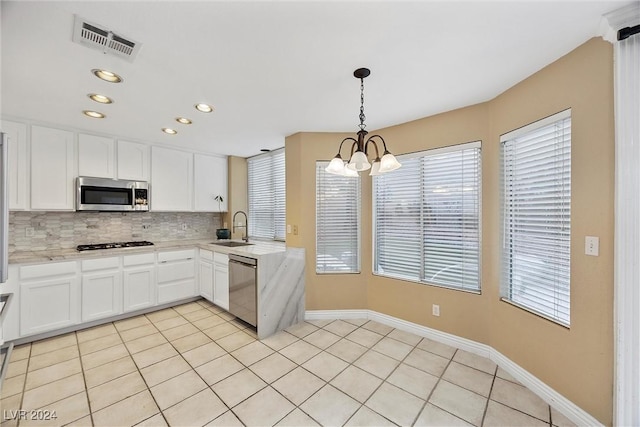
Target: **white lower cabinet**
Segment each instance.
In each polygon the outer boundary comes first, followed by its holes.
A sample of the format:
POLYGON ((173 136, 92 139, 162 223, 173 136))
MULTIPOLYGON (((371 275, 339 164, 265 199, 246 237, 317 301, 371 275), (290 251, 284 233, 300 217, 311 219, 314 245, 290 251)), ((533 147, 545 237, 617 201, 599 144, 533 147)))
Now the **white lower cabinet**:
POLYGON ((214 294, 213 303, 227 311, 229 308, 229 286, 228 255, 226 254, 214 252, 214 278, 213 282, 214 286, 214 294))
POLYGON ((82 261, 82 286, 81 293, 82 297, 81 310, 81 318, 82 322, 86 322, 94 320, 117 315, 122 313, 122 286, 119 257, 111 257, 82 261))
POLYGON ((195 256, 195 249, 178 251, 162 252, 158 254, 158 273, 157 277, 158 287, 158 303, 160 304, 199 295, 196 291, 195 256))
POLYGON ((147 253, 143 254, 131 255, 123 257, 123 308, 124 312, 128 312, 150 307, 156 305, 156 280, 155 253, 147 253))
POLYGON ((201 249, 199 252, 200 257, 199 266, 199 279, 200 295, 212 303, 214 299, 214 289, 213 282, 214 278, 213 263, 213 252, 201 249))
POLYGON ((75 262, 64 262, 20 267, 20 335, 25 336, 49 331, 77 324, 80 320, 80 292, 79 279, 75 262))

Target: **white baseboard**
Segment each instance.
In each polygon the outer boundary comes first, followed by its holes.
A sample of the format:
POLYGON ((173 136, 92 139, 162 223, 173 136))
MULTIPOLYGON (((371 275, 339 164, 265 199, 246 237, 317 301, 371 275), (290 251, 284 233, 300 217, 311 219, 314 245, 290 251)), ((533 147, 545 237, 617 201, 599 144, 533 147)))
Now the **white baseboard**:
POLYGON ((308 310, 305 314, 305 320, 350 319, 359 318, 371 320, 445 344, 485 357, 489 358, 530 390, 573 422, 579 426, 604 426, 599 421, 565 397, 495 349, 488 345, 430 328, 378 312, 365 309, 361 310, 308 310))

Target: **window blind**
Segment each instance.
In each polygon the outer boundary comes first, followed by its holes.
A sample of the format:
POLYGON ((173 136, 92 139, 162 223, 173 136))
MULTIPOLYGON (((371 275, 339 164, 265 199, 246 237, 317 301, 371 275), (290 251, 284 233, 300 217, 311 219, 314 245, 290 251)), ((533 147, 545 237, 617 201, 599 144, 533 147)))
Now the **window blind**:
POLYGON ((360 218, 361 200, 360 177, 347 177, 331 174, 324 171, 329 162, 316 162, 316 273, 360 273, 360 218))
POLYGON ((374 272, 381 275, 410 280, 457 289, 480 291, 479 268, 480 246, 481 155, 480 142, 466 144, 402 156, 402 167, 392 173, 374 177, 373 187, 374 209, 374 272))
POLYGON ((285 153, 283 148, 266 154, 254 157, 248 159, 248 204, 249 230, 251 237, 265 238, 284 241, 286 229, 286 212, 285 153))
POLYGON ((563 112, 502 137, 502 177, 503 181, 502 202, 503 217, 502 256, 502 294, 505 299, 535 313, 567 326, 570 326, 570 262, 571 188, 571 123, 570 110, 563 112))

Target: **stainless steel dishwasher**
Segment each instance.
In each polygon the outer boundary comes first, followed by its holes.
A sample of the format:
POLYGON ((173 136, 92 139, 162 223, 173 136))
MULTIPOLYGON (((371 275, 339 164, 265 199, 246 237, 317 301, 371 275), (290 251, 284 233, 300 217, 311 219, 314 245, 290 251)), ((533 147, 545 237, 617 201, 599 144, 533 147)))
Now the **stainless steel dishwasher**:
POLYGON ((244 321, 257 328, 257 260, 252 258, 229 254, 229 312, 244 321))

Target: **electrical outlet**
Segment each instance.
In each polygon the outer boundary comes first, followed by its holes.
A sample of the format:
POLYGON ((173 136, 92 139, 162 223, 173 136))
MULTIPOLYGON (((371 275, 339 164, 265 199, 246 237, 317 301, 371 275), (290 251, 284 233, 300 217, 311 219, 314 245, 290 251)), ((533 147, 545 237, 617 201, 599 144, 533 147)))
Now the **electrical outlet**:
POLYGON ((290 224, 288 224, 287 227, 287 234, 291 234, 292 232, 292 228, 290 224))
POLYGON ((27 227, 25 230, 25 236, 28 237, 33 237, 35 232, 35 231, 33 227, 27 227))
POLYGON ((432 307, 432 315, 438 317, 440 316, 440 309, 439 305, 435 304, 433 304, 432 307))
POLYGON ((149 224, 143 224, 142 227, 143 230, 147 230, 151 228, 151 225, 149 224))
POLYGON ((585 236, 585 254, 591 256, 599 256, 599 237, 589 236, 585 236))
POLYGON ((182 223, 180 227, 180 228, 182 231, 186 231, 187 229, 187 225, 186 223, 182 223))

